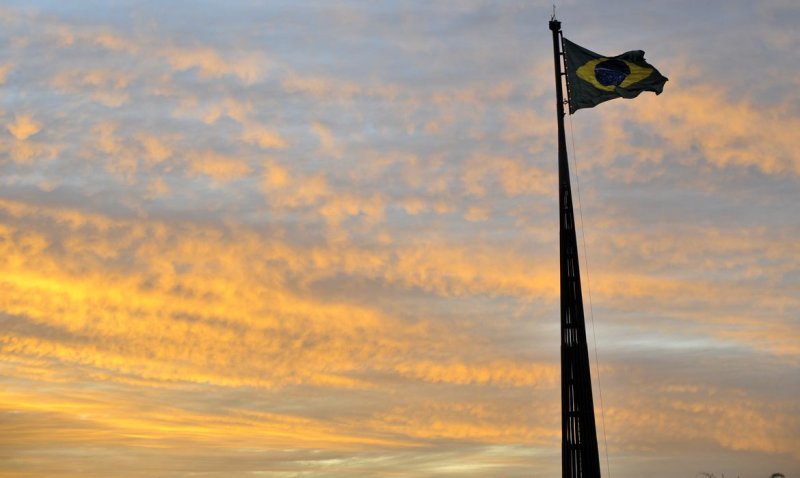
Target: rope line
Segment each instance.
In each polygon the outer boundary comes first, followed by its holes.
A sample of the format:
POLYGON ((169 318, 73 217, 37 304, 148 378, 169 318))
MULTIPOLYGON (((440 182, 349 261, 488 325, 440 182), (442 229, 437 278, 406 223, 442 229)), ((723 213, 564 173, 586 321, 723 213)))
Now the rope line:
POLYGON ((598 391, 600 403, 604 447, 607 473, 608 478, 611 478, 609 456, 607 440, 604 407, 599 364, 593 307, 591 293, 591 283, 589 273, 589 269, 588 254, 586 245, 585 232, 583 217, 583 210, 581 200, 580 184, 577 163, 572 116, 568 115, 569 117, 573 164, 575 172, 577 197, 580 222, 581 238, 582 243, 587 290, 587 294, 589 302, 590 321, 592 326, 593 346, 597 379, 598 391))

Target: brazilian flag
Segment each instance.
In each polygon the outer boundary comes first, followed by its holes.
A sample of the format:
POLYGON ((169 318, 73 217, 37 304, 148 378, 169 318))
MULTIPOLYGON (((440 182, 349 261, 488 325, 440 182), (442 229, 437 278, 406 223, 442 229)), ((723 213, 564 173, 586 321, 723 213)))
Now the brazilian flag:
POLYGON ((593 107, 605 101, 619 97, 634 98, 644 91, 651 91, 660 94, 667 79, 644 60, 644 52, 640 50, 627 52, 613 57, 605 57, 575 44, 565 38, 564 43, 569 94, 569 108, 571 114, 579 109, 593 107))

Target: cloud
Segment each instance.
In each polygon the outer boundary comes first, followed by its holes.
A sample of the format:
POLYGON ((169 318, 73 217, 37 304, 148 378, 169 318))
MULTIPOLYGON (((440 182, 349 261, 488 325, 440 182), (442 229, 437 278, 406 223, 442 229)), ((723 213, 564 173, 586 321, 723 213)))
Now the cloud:
POLYGON ((244 84, 252 84, 262 79, 266 69, 270 66, 270 61, 261 53, 225 55, 210 47, 202 46, 189 48, 173 47, 158 48, 155 53, 164 58, 178 71, 197 69, 202 78, 210 78, 228 75, 237 76, 244 84))
POLYGON ((335 137, 329 128, 318 122, 313 122, 311 126, 312 131, 319 137, 320 147, 320 153, 324 155, 329 155, 337 158, 341 156, 342 152, 335 137))
POLYGON ((450 363, 426 362, 401 364, 398 368, 402 374, 427 381, 463 384, 493 384, 503 386, 520 386, 555 387, 560 373, 553 364, 536 364, 526 363, 522 364, 510 362, 496 361, 485 365, 476 365, 461 363, 450 363))
POLYGON ((163 197, 167 196, 170 192, 170 188, 166 183, 163 178, 156 178, 148 183, 146 194, 148 198, 154 198, 163 197))
MULTIPOLYGON (((433 323, 405 324, 383 313, 352 303, 326 303, 282 285, 288 277, 357 273, 366 265, 380 273, 382 264, 348 252, 298 250, 284 243, 262 240, 244 229, 236 232, 237 242, 228 241, 220 231, 198 229, 187 224, 179 230, 165 224, 142 224, 82 214, 78 211, 40 208, 4 201, 1 208, 6 216, 4 252, 9 259, 4 270, 4 287, 8 292, 0 303, 5 313, 24 318, 31 324, 46 324, 55 334, 6 337, 3 350, 15 356, 46 357, 152 381, 176 380, 232 386, 244 385, 270 388, 302 383, 339 387, 370 387, 352 374, 373 369, 451 383, 493 382, 526 385, 537 379, 523 370, 526 366, 512 362, 489 364, 453 364, 443 368, 424 362, 426 356, 450 344, 431 342, 431 338, 446 333, 433 323), (428 350, 399 368, 392 363, 410 349, 421 352, 419 341, 427 343, 428 350), (37 229, 19 229, 8 218, 36 218, 37 229)), ((464 337, 450 333, 450 340, 466 341, 464 337)))
POLYGON ((17 164, 31 164, 39 160, 45 160, 49 161, 57 157, 60 150, 58 146, 50 144, 37 142, 30 140, 19 140, 17 139, 9 141, 0 139, 0 152, 5 152, 12 161, 17 164))
POLYGON ((154 163, 159 163, 164 161, 173 155, 173 151, 167 143, 167 142, 160 138, 146 135, 141 135, 139 139, 145 151, 145 160, 154 163))
POLYGON ((426 211, 428 208, 423 199, 418 197, 410 197, 402 200, 401 206, 406 213, 410 215, 416 215, 426 211))
POLYGON ((287 142, 276 132, 262 125, 254 123, 248 123, 244 125, 244 130, 241 137, 246 143, 255 144, 264 149, 283 149, 288 146, 287 142))
POLYGON ((330 188, 325 175, 321 173, 306 175, 291 172, 288 168, 276 162, 272 162, 267 165, 261 184, 261 190, 265 194, 268 205, 277 210, 301 208, 318 204, 321 199, 329 194, 330 188))
MULTIPOLYGON (((754 167, 765 175, 800 175, 800 164, 794 151, 794 131, 800 128, 796 115, 792 114, 793 101, 789 98, 770 108, 757 107, 748 97, 738 97, 720 86, 711 84, 687 85, 676 82, 663 96, 644 95, 635 102, 619 104, 614 108, 609 108, 602 114, 608 118, 602 122, 603 149, 599 159, 608 164, 621 157, 632 158, 636 166, 645 163, 662 163, 677 157, 683 162, 707 163, 717 168, 741 168, 754 167), (634 140, 634 131, 646 126, 651 132, 643 142, 634 140)), ((627 166, 626 178, 636 177, 637 169, 627 166)))
MULTIPOLYGON (((134 11, 120 4, 98 15, 77 4, 34 10, 0 9, 9 48, 0 76, 8 96, 1 113, 8 132, 0 141, 0 383, 0 447, 7 457, 0 475, 131 476, 181 470, 223 476, 268 473, 364 476, 506 476, 557 473, 559 440, 557 208, 551 49, 524 25, 550 15, 550 5, 488 8, 479 1, 453 4, 349 5, 253 9, 236 1, 222 9, 209 4, 177 13, 169 6, 134 11)), ((794 321, 800 253, 792 206, 797 202, 796 95, 784 70, 792 35, 771 27, 743 76, 718 73, 727 32, 702 43, 704 63, 683 51, 694 39, 658 43, 670 81, 664 94, 608 103, 575 116, 576 140, 591 268, 583 268, 587 317, 595 320, 610 450, 622 474, 663 477, 696 474, 689 466, 715 460, 757 477, 763 462, 793 470, 798 464, 796 387, 800 334, 794 321)), ((788 21, 779 8, 763 7, 761 21, 726 15, 725 20, 749 25, 788 21)), ((629 22, 624 35, 661 36, 658 24, 629 22)))
POLYGON ((468 210, 465 216, 466 219, 470 221, 486 221, 489 217, 489 211, 487 208, 477 207, 472 207, 468 209, 468 210))
POLYGON ((82 94, 87 94, 94 100, 108 107, 114 108, 119 107, 128 102, 131 94, 127 91, 133 79, 131 75, 104 68, 96 68, 87 71, 74 69, 60 72, 52 79, 51 84, 56 88, 66 93, 75 95, 82 94))
POLYGON ((12 68, 13 67, 9 64, 4 64, 6 65, 0 65, 0 84, 1 86, 5 82, 8 75, 12 68))
POLYGON ((342 100, 350 100, 355 95, 359 93, 361 89, 357 84, 343 81, 338 81, 329 77, 319 76, 301 75, 297 73, 293 73, 288 75, 282 82, 283 89, 289 93, 303 93, 319 99, 342 100))
POLYGON ((465 166, 461 179, 467 193, 481 198, 486 195, 488 188, 496 184, 503 193, 508 196, 515 196, 523 194, 544 194, 550 191, 552 187, 552 173, 543 171, 542 169, 526 165, 519 160, 512 158, 474 155, 465 166))
POLYGON ((560 433, 559 428, 541 426, 531 427, 526 424, 527 418, 534 414, 538 415, 543 412, 532 412, 520 404, 514 404, 509 411, 508 404, 464 403, 451 403, 436 401, 429 401, 414 407, 399 406, 387 413, 375 416, 370 425, 387 429, 398 434, 411 436, 423 440, 458 440, 462 442, 472 441, 498 444, 514 444, 524 441, 532 441, 538 444, 551 444, 560 433), (510 419, 513 415, 517 419, 510 419))
POLYGON ((34 120, 31 116, 23 114, 21 115, 17 115, 14 122, 7 124, 7 130, 16 138, 23 141, 41 131, 42 125, 34 120))
POLYGON ((690 443, 707 440, 720 446, 739 451, 759 451, 776 454, 790 454, 796 457, 796 440, 793 435, 799 424, 791 415, 792 403, 778 402, 767 405, 740 392, 728 391, 727 395, 706 387, 701 387, 698 391, 686 393, 678 392, 667 392, 658 397, 646 396, 630 396, 617 407, 610 408, 607 412, 608 423, 612 424, 609 435, 627 449, 634 450, 639 447, 652 448, 659 445, 651 438, 654 434, 676 443, 690 443))
POLYGON ((333 224, 339 224, 348 217, 355 216, 364 216, 368 222, 373 224, 383 220, 385 213, 385 202, 379 194, 375 194, 371 196, 362 196, 344 193, 338 193, 327 198, 322 206, 320 207, 319 212, 326 220, 333 224))
POLYGON ((107 49, 114 51, 122 51, 135 52, 138 50, 129 41, 109 31, 105 31, 89 37, 85 38, 95 44, 107 49))
POLYGON ((105 121, 96 124, 91 128, 91 132, 94 136, 90 144, 90 148, 102 153, 101 160, 105 170, 120 178, 129 184, 135 183, 139 165, 136 149, 122 136, 117 134, 119 124, 109 121, 105 121))
POLYGON ((217 181, 228 181, 244 177, 252 171, 251 167, 244 161, 229 157, 213 152, 200 152, 189 155, 189 167, 191 172, 203 174, 217 181))

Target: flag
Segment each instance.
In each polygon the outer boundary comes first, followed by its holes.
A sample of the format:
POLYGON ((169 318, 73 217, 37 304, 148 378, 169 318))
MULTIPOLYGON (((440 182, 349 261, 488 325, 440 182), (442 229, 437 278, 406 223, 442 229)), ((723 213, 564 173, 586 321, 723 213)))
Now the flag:
POLYGON ((614 57, 606 57, 593 52, 573 43, 565 38, 564 45, 569 96, 569 109, 571 114, 579 109, 593 107, 602 102, 619 97, 626 98, 634 98, 644 91, 651 91, 660 94, 667 79, 644 60, 644 52, 640 50, 630 51, 614 57))

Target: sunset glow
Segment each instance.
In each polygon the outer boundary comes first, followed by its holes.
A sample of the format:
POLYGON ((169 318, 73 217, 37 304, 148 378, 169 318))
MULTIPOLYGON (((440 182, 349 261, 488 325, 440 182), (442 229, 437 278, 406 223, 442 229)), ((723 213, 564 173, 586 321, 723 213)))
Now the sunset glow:
MULTIPOLYGON (((413 1, 60 2, 11 0, 0 10, 0 477, 556 477, 561 465, 557 177, 552 45, 548 24, 553 2, 413 1)), ((792 1, 678 3, 618 1, 608 3, 568 2, 557 7, 566 37, 596 51, 613 55, 637 48, 670 79, 659 97, 651 93, 579 111, 567 121, 578 222, 592 364, 602 469, 615 477, 694 478, 700 471, 741 478, 800 477, 800 142, 800 6, 792 1)))

